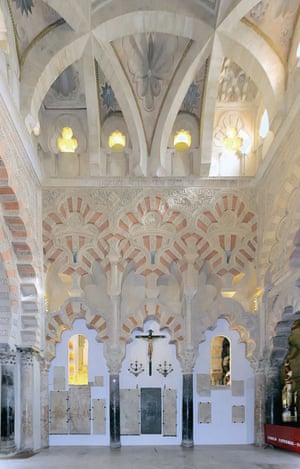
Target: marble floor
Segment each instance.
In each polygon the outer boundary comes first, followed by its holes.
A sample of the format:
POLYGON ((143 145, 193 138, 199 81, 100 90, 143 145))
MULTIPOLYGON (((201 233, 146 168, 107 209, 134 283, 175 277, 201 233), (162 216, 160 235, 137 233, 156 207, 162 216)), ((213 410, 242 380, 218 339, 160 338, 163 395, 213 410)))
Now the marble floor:
POLYGON ((111 449, 107 447, 52 447, 32 456, 12 459, 0 458, 0 469, 88 469, 92 468, 111 469, 196 469, 203 468, 226 469, 251 469, 255 468, 266 469, 300 469, 300 455, 279 449, 267 448, 257 448, 251 445, 241 446, 199 446, 188 449, 171 446, 145 446, 133 447, 127 446, 117 449, 111 449))

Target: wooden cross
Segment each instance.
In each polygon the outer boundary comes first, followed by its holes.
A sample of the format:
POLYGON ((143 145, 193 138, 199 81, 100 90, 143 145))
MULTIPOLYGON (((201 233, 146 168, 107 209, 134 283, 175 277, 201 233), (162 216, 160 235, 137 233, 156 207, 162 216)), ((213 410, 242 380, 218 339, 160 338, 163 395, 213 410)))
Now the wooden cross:
POLYGON ((164 338, 167 336, 163 335, 153 335, 153 330, 151 329, 150 328, 147 335, 137 335, 136 338, 139 338, 147 340, 148 344, 148 349, 149 369, 149 376, 153 375, 152 374, 152 362, 153 344, 153 340, 155 339, 164 338))

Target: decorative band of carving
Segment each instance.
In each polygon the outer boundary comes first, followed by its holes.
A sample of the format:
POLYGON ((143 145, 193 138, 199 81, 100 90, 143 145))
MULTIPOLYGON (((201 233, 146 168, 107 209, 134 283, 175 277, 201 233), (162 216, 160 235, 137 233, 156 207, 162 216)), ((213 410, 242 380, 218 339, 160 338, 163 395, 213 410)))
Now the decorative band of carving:
POLYGON ((13 366, 16 364, 16 355, 13 353, 8 353, 6 354, 0 354, 0 365, 13 366))
POLYGON ((37 352, 34 350, 30 348, 26 348, 22 349, 18 349, 19 353, 20 353, 21 363, 21 364, 23 368, 32 367, 33 363, 33 359, 38 356, 37 352))

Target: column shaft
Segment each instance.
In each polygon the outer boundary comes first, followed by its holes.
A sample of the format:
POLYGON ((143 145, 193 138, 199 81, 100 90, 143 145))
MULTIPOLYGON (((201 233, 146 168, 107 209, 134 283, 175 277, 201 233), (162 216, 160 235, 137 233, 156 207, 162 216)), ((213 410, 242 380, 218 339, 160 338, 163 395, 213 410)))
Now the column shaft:
POLYGON ((275 424, 281 424, 281 415, 282 411, 281 402, 281 393, 280 380, 279 369, 275 366, 270 369, 267 379, 266 406, 267 404, 266 415, 266 423, 275 424))
POLYGON ((21 371, 20 375, 21 379, 20 386, 21 384, 21 421, 20 444, 20 450, 28 452, 34 451, 33 450, 34 445, 33 440, 33 401, 34 397, 33 392, 33 359, 32 352, 21 350, 21 371))
POLYGON ((8 453, 12 452, 15 448, 15 441, 14 437, 15 433, 15 399, 14 366, 10 365, 2 365, 1 368, 0 379, 1 377, 1 390, 0 394, 1 398, 1 416, 0 420, 1 424, 1 431, 0 452, 8 453))
POLYGON ((119 375, 115 374, 110 374, 110 444, 111 448, 118 448, 121 446, 120 437, 120 400, 119 379, 119 375))
POLYGON ((255 442, 257 446, 264 446, 265 443, 264 438, 265 408, 265 398, 266 400, 265 391, 265 376, 264 369, 260 368, 256 370, 255 379, 255 442))
POLYGON ((44 362, 41 371, 41 447, 46 449, 49 445, 49 400, 48 396, 49 382, 49 363, 44 362))
POLYGON ((191 447, 194 445, 193 436, 193 374, 192 373, 188 374, 183 374, 183 385, 182 408, 182 446, 187 447, 191 447))

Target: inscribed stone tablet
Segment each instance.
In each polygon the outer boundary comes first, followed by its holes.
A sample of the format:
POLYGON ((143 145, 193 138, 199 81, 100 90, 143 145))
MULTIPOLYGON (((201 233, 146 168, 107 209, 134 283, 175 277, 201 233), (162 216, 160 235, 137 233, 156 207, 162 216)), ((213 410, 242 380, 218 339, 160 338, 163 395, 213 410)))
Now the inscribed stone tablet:
POLYGON ((65 380, 65 367, 61 366, 55 366, 53 372, 53 380, 54 390, 57 391, 61 390, 62 391, 66 389, 65 380))
POLYGON ((197 374, 197 391, 200 396, 210 396, 211 394, 211 390, 210 375, 208 374, 197 374))
POLYGON ((141 434, 161 434, 161 388, 141 388, 141 434))
POLYGON ((165 389, 163 395, 163 436, 177 436, 177 409, 176 394, 176 390, 172 389, 165 389))
POLYGON ((93 434, 105 434, 106 432, 105 411, 105 400, 103 399, 94 399, 92 400, 93 422, 93 434))
POLYGON ((139 417, 140 397, 138 389, 120 389, 120 419, 121 435, 138 435, 140 432, 139 417))
POLYGON ((70 434, 90 434, 90 407, 91 403, 90 388, 89 386, 74 386, 69 389, 69 407, 70 429, 70 434))
POLYGON ((232 381, 231 387, 232 391, 232 395, 235 396, 244 396, 244 381, 232 381))
POLYGON ((207 423, 207 424, 211 423, 211 403, 209 402, 201 402, 199 403, 198 412, 198 422, 201 423, 207 423))
POLYGON ((242 405, 238 406, 232 406, 232 422, 235 423, 244 423, 245 421, 245 407, 242 405))
POLYGON ((68 422, 67 413, 67 391, 51 391, 50 394, 50 434, 67 434, 67 420, 68 422))

